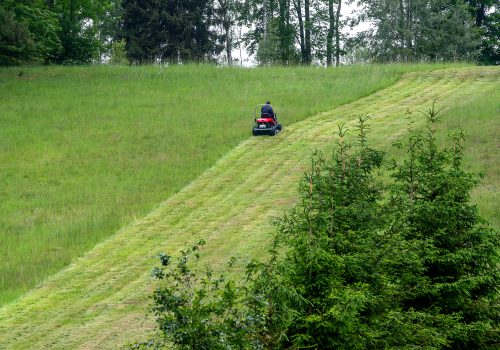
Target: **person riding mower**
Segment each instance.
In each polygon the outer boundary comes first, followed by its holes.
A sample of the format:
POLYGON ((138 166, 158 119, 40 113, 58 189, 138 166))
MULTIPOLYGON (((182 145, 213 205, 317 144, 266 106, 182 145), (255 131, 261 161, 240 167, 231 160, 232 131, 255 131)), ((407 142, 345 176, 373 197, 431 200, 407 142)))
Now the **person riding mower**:
POLYGON ((253 136, 264 135, 269 135, 273 136, 279 133, 282 129, 282 125, 278 123, 277 115, 274 110, 269 101, 267 101, 266 104, 261 105, 257 105, 254 110, 254 115, 255 125, 252 130, 253 136), (256 111, 259 106, 261 106, 260 118, 256 118, 256 111))

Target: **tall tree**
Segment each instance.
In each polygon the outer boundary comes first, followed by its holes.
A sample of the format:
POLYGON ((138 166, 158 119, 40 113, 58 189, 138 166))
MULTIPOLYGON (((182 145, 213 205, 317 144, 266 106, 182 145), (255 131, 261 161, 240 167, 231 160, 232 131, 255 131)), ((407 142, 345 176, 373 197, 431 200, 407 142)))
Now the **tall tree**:
POLYGON ((218 36, 214 28, 215 22, 213 1, 209 0, 191 0, 187 1, 175 0, 148 0, 144 1, 134 0, 123 0, 124 9, 123 18, 124 23, 123 34, 126 41, 127 58, 133 63, 153 62, 158 60, 174 63, 193 61, 213 61, 223 48, 218 44, 218 36))
POLYGON ((123 9, 121 0, 101 0, 102 7, 101 10, 96 13, 94 24, 96 28, 98 39, 100 43, 98 58, 99 63, 104 59, 113 55, 113 45, 121 48, 123 43, 117 43, 122 41, 122 13, 123 9))
POLYGON ((310 0, 304 0, 304 2, 301 0, 294 0, 294 8, 296 13, 296 17, 298 21, 299 29, 299 43, 301 51, 302 63, 307 65, 311 63, 312 59, 311 39, 311 35, 312 25, 310 11, 311 7, 310 4, 310 0))
POLYGON ((439 60, 457 60, 474 59, 477 54, 479 42, 476 33, 472 28, 473 22, 469 14, 467 5, 461 0, 390 0, 381 2, 377 1, 363 0, 362 2, 364 9, 362 15, 375 24, 375 28, 367 33, 368 43, 372 58, 377 61, 398 61, 402 62, 428 60, 434 61, 439 60))
POLYGON ((279 52, 279 60, 281 64, 290 64, 296 62, 296 58, 294 44, 295 44, 294 35, 295 33, 290 21, 290 0, 279 0, 278 3, 279 13, 278 22, 279 44, 278 50, 279 52))
POLYGON ((326 62, 328 67, 332 66, 333 60, 333 39, 335 31, 335 25, 334 4, 334 0, 328 0, 328 30, 326 48, 327 46, 326 58, 326 62))
POLYGON ((311 36, 312 25, 310 13, 310 0, 304 0, 304 28, 305 36, 304 34, 305 42, 305 46, 304 44, 305 49, 304 64, 308 64, 307 65, 311 64, 312 59, 311 36))
POLYGON ((161 29, 164 35, 162 44, 166 45, 166 49, 161 51, 161 60, 165 60, 173 63, 191 61, 214 61, 216 55, 221 52, 222 47, 217 44, 217 35, 213 27, 213 5, 211 0, 171 0, 167 1, 163 1, 160 7, 162 10, 160 15, 161 29))
POLYGON ((481 63, 492 64, 500 64, 500 5, 498 0, 465 0, 470 7, 470 12, 474 19, 475 27, 479 30, 481 37, 481 50, 479 60, 481 63))
POLYGON ((158 36, 160 32, 158 20, 153 20, 159 16, 156 7, 157 2, 153 0, 137 1, 139 0, 125 0, 122 2, 123 10, 123 34, 126 44, 125 46, 127 58, 131 63, 142 63, 153 62, 157 56, 160 43, 158 36))
POLYGON ((49 62, 59 55, 62 49, 61 42, 58 36, 60 28, 56 15, 48 9, 44 2, 27 0, 22 2, 10 0, 5 0, 0 3, 0 15, 2 18, 0 21, 0 65, 23 64, 36 62, 41 63, 49 62))
POLYGON ((225 44, 225 49, 228 66, 233 64, 232 54, 233 42, 232 27, 234 24, 234 20, 236 9, 234 0, 217 0, 216 4, 217 8, 215 12, 217 19, 217 21, 221 26, 223 30, 223 35, 222 39, 225 44))
POLYGON ((304 62, 307 55, 307 50, 305 42, 305 35, 303 15, 302 2, 301 0, 293 0, 295 12, 296 12, 296 16, 298 21, 299 41, 300 48, 302 60, 302 62, 304 62))
POLYGON ((312 60, 311 32, 313 29, 313 24, 311 18, 311 0, 304 0, 304 2, 301 0, 293 0, 295 13, 298 23, 298 30, 299 34, 298 37, 301 54, 301 63, 307 65, 311 64, 312 60))
POLYGON ((297 57, 295 45, 295 31, 290 10, 291 6, 291 0, 252 0, 243 2, 241 9, 241 14, 242 24, 253 27, 247 33, 244 39, 251 54, 256 53, 256 57, 260 64, 292 64, 297 62, 297 57))
POLYGON ((337 7, 335 21, 335 54, 336 60, 335 60, 337 68, 340 64, 340 31, 341 27, 340 26, 340 22, 341 10, 342 0, 337 0, 337 7))

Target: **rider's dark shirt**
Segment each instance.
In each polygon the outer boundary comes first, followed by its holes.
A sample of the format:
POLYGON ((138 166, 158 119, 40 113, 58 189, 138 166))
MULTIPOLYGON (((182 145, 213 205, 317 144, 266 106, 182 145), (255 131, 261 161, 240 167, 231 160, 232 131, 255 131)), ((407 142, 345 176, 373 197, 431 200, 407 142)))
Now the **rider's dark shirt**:
POLYGON ((268 114, 269 114, 274 117, 274 112, 272 106, 270 104, 266 104, 262 106, 261 111, 261 115, 265 113, 268 114))

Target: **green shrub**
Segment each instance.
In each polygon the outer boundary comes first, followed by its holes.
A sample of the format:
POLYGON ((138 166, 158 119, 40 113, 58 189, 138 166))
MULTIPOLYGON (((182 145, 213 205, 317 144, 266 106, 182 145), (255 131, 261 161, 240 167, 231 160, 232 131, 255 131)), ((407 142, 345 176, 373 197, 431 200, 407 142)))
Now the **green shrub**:
POLYGON ((116 41, 113 41, 112 46, 111 52, 111 56, 109 62, 110 64, 115 65, 126 65, 130 64, 126 57, 125 42, 125 40, 120 40, 116 41))

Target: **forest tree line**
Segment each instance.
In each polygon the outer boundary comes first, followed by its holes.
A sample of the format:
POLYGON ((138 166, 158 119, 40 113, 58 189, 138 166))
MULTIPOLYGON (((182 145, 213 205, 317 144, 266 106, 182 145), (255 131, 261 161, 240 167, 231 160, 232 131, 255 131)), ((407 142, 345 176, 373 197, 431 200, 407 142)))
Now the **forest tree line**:
POLYGON ((500 61, 500 15, 499 0, 357 0, 358 9, 355 15, 347 16, 343 13, 350 0, 0 0, 0 65, 117 63, 143 64, 148 63, 218 62, 231 65, 241 61, 241 57, 233 57, 238 50, 248 52, 259 64, 306 65, 314 64, 332 66, 344 63, 375 62, 470 61, 497 65, 500 61), (371 23, 369 29, 349 35, 350 29, 362 22, 371 23))

